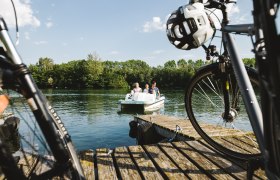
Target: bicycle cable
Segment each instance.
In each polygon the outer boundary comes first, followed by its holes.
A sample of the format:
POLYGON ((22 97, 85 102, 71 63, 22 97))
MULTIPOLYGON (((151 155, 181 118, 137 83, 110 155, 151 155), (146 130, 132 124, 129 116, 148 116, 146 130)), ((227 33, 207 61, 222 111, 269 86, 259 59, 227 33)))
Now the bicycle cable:
POLYGON ((16 10, 13 0, 11 0, 11 1, 13 8, 15 17, 16 29, 16 45, 20 44, 19 43, 19 33, 18 22, 16 10))

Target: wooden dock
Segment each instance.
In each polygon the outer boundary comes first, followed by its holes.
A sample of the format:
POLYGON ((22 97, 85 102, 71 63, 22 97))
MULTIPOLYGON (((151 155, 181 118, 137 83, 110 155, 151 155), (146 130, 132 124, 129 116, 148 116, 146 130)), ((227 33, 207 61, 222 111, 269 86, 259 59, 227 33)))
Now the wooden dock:
MULTIPOLYGON (((133 119, 140 124, 151 124, 155 130, 157 134, 158 134, 168 139, 172 139, 177 131, 176 140, 184 141, 193 140, 203 140, 193 127, 191 123, 188 119, 184 118, 180 118, 171 116, 161 115, 143 115, 141 116, 137 116, 133 119), (180 130, 176 130, 176 127, 180 127, 180 130)), ((236 151, 248 154, 256 154, 260 153, 259 147, 255 137, 252 132, 246 132, 234 129, 222 127, 206 124, 204 130, 208 132, 206 133, 218 142, 226 146, 229 146, 236 151)), ((145 137, 149 139, 151 137, 145 137)))
MULTIPOLYGON (((141 124, 144 123, 150 123, 154 125, 156 132, 165 137, 172 137, 176 131, 176 126, 180 127, 181 131, 178 131, 178 138, 182 140, 196 140, 201 138, 200 136, 193 127, 190 121, 186 118, 180 118, 172 116, 160 115, 143 115, 139 116, 135 116, 134 119, 137 122, 141 124)), ((227 128, 223 128, 208 124, 204 124, 205 128, 204 128, 208 135, 212 137, 215 136, 219 137, 238 136, 243 136, 251 133, 241 132, 243 131, 232 129, 227 128), (220 130, 222 129, 223 131, 220 130)))
MULTIPOLYGON (((221 155, 205 144, 199 141, 179 141, 181 142, 166 143, 162 143, 151 145, 118 147, 113 150, 105 149, 98 149, 95 151, 84 152, 82 159, 82 163, 85 168, 87 179, 167 179, 247 179, 247 162, 241 161, 235 161, 221 155)), ((266 179, 263 170, 256 170, 253 179, 266 179)))
MULTIPOLYGON (((157 127, 157 131, 165 137, 173 137, 176 130, 176 125, 182 129, 178 135, 181 141, 175 142, 160 143, 149 145, 142 145, 123 147, 118 147, 112 150, 103 148, 99 149, 86 151, 81 154, 81 161, 84 168, 87 179, 247 179, 248 162, 231 159, 217 152, 200 138, 191 125, 186 119, 179 119, 174 117, 160 116, 150 116, 147 115, 134 117, 137 122, 152 122, 157 127), (170 121, 176 121, 176 123, 170 121)), ((259 169, 254 172, 253 179, 267 179, 263 170, 259 169)))

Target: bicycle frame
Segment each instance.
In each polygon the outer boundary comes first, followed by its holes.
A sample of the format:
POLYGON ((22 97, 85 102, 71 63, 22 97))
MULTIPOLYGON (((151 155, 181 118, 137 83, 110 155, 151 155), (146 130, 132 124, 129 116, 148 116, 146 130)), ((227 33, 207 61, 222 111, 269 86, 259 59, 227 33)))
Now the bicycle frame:
MULTIPOLYGON (((8 64, 16 73, 16 78, 24 89, 22 93, 27 100, 39 125, 54 156, 57 161, 57 168, 56 168, 45 173, 40 177, 44 177, 44 175, 54 174, 54 175, 66 168, 70 165, 70 158, 62 142, 65 141, 69 147, 69 151, 72 155, 72 159, 75 163, 79 163, 79 160, 71 143, 71 139, 69 134, 65 129, 63 124, 60 120, 51 106, 49 106, 44 96, 35 84, 31 75, 27 68, 23 63, 9 35, 7 27, 4 20, 0 15, 0 41, 3 43, 8 60, 4 62, 0 62, 0 66, 2 67, 2 64, 8 64), (63 134, 58 134, 57 130, 53 127, 57 127, 63 130, 63 134), (58 122, 53 123, 50 119, 54 119, 58 122)), ((79 167, 73 167, 78 171, 81 176, 80 178, 83 179, 83 170, 79 167)))
POLYGON ((245 104, 246 110, 248 114, 253 130, 255 133, 261 151, 263 154, 265 149, 264 142, 264 136, 263 119, 261 110, 256 97, 255 93, 251 84, 243 62, 239 55, 233 38, 231 33, 242 33, 249 34, 253 32, 253 24, 235 25, 228 25, 224 24, 221 29, 222 33, 222 37, 224 46, 229 54, 234 71, 241 93, 243 99, 245 104))
POLYGON ((275 49, 280 46, 280 35, 278 34, 276 25, 277 11, 279 8, 280 0, 253 0, 253 9, 252 13, 254 21, 254 26, 248 25, 228 25, 228 18, 224 2, 229 3, 231 1, 218 0, 209 0, 210 2, 206 3, 206 6, 210 8, 216 8, 222 10, 223 15, 222 30, 223 42, 227 50, 231 57, 233 69, 234 69, 241 92, 251 124, 256 135, 259 146, 265 160, 264 163, 268 177, 272 179, 278 179, 280 176, 280 170, 279 166, 280 162, 280 155, 279 151, 280 147, 279 135, 280 99, 280 79, 279 72, 280 52, 275 49), (255 37, 254 50, 256 61, 258 68, 259 78, 261 90, 262 112, 256 102, 254 92, 251 92, 251 87, 244 69, 241 59, 238 55, 235 47, 235 43, 230 32, 241 33, 254 33, 255 37), (266 120, 263 121, 264 116, 266 120))
MULTIPOLYGON (((255 26, 259 28, 256 32, 256 36, 257 40, 255 46, 255 53, 256 61, 259 66, 258 70, 262 89, 262 95, 261 97, 263 106, 262 107, 262 112, 265 118, 264 125, 264 134, 266 153, 266 173, 270 179, 278 179, 280 176, 280 156, 279 151, 280 147, 279 134, 280 101, 280 80, 279 71, 280 53, 277 49, 277 47, 280 47, 280 41, 279 28, 277 33, 276 21, 277 15, 277 7, 279 12, 279 7, 280 1, 278 0, 253 0, 253 13, 255 26), (278 4, 278 7, 275 5, 278 4)), ((278 14, 278 21, 279 19, 279 13, 278 14)))

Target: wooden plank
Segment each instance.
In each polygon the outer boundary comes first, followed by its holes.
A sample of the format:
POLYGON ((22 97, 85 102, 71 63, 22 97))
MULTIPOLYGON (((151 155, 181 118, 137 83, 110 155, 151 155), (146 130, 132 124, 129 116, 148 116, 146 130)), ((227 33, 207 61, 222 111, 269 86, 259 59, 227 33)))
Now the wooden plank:
POLYGON ((196 162, 199 167, 200 165, 200 168, 204 169, 204 172, 212 176, 217 179, 234 179, 234 177, 233 177, 228 174, 222 169, 204 157, 191 147, 187 144, 183 142, 174 142, 173 144, 178 148, 187 156, 194 162, 196 162))
MULTIPOLYGON (((225 159, 226 161, 226 159, 232 162, 233 162, 243 169, 244 169, 245 173, 246 171, 248 162, 241 160, 239 160, 231 158, 228 155, 226 158, 222 156, 224 160, 225 159)), ((264 171, 261 169, 259 169, 254 172, 255 177, 257 177, 259 179, 267 179, 267 178, 264 171)), ((198 141, 203 144, 208 144, 206 145, 210 146, 208 143, 203 140, 198 141)))
POLYGON ((94 155, 94 151, 92 150, 87 150, 80 153, 80 161, 84 171, 85 176, 87 180, 91 180, 95 179, 94 168, 94 161, 93 163, 94 155))
POLYGON ((161 115, 140 115, 142 116, 138 116, 138 118, 143 119, 143 120, 152 122, 158 120, 170 119, 171 120, 178 120, 178 117, 173 116, 161 115))
POLYGON ((225 137, 221 138, 224 139, 224 140, 229 142, 249 152, 252 154, 259 154, 260 152, 260 150, 254 147, 252 147, 253 142, 244 143, 244 142, 239 140, 237 136, 237 138, 229 137, 225 137))
MULTIPOLYGON (((162 136, 167 138, 171 138, 174 137, 174 136, 176 132, 171 131, 168 129, 155 126, 155 129, 158 134, 162 136)), ((192 135, 187 135, 179 132, 177 136, 177 139, 184 141, 189 140, 195 140, 196 138, 200 139, 201 138, 197 133, 197 137, 195 137, 192 135)))
POLYGON ((247 175, 246 171, 244 169, 232 162, 227 159, 226 159, 219 154, 210 149, 197 141, 187 141, 189 142, 184 142, 186 143, 193 148, 198 149, 200 153, 207 157, 210 161, 214 162, 215 164, 224 169, 227 173, 232 174, 237 178, 240 179, 245 179, 247 175))
POLYGON ((226 128, 219 126, 209 125, 202 128, 208 135, 209 136, 214 137, 219 136, 217 137, 226 136, 241 136, 247 134, 248 134, 248 132, 244 132, 236 129, 226 128))
POLYGON ((157 146, 158 145, 144 145, 145 148, 149 154, 156 163, 163 173, 165 174, 166 178, 171 179, 185 179, 187 178, 181 170, 165 155, 157 146))
POLYGON ((137 169, 136 165, 135 165, 130 157, 130 156, 126 147, 117 147, 114 152, 114 156, 116 160, 117 166, 120 172, 122 179, 132 179, 136 180, 141 179, 141 177, 137 169))
POLYGON ((96 152, 97 167, 98 177, 100 179, 118 179, 117 176, 113 161, 111 153, 110 154, 106 148, 101 148, 103 149, 97 149, 96 152))
POLYGON ((159 145, 172 159, 182 170, 185 174, 186 174, 192 179, 207 179, 208 177, 201 171, 188 159, 173 146, 169 143, 159 143, 159 145))
POLYGON ((151 115, 142 115, 144 116, 139 116, 135 117, 135 120, 141 123, 142 122, 152 123, 155 125, 157 132, 166 137, 173 137, 173 136, 176 131, 176 125, 179 125, 182 129, 182 131, 178 134, 189 139, 196 139, 201 138, 199 134, 195 131, 191 124, 189 120, 185 119, 179 119, 176 117, 167 116, 163 115, 155 115, 157 116, 151 115), (168 130, 169 132, 169 133, 167 132, 168 130))
MULTIPOLYGON (((140 122, 144 122, 153 123, 157 128, 169 130, 171 134, 175 132, 176 126, 177 125, 179 125, 182 129, 182 131, 178 134, 183 134, 184 136, 189 137, 192 139, 201 139, 201 138, 195 130, 192 125, 190 121, 185 118, 180 118, 172 116, 160 115, 141 115, 143 116, 139 116, 135 117, 136 121, 140 122)), ((214 124, 201 123, 200 125, 205 132, 210 136, 212 137, 221 136, 241 136, 247 134, 249 133, 238 130, 230 128, 226 128, 221 126, 213 125, 214 124)), ((170 136, 172 135, 168 135, 166 132, 163 134, 170 136)), ((161 131, 157 129, 157 131, 159 131, 160 132, 161 131)))
POLYGON ((235 138, 239 140, 244 142, 245 143, 246 143, 253 148, 255 148, 259 150, 259 146, 256 140, 256 137, 253 135, 246 135, 248 136, 234 137, 235 138))
POLYGON ((163 178, 157 170, 153 163, 149 158, 147 154, 145 152, 141 146, 129 146, 128 148, 131 153, 133 158, 140 170, 142 174, 145 179, 153 179, 162 180, 163 178))
POLYGON ((224 140, 224 139, 220 137, 216 137, 214 138, 213 138, 216 142, 223 146, 227 147, 227 148, 232 150, 238 152, 246 154, 251 154, 251 152, 247 150, 237 146, 234 144, 224 140))

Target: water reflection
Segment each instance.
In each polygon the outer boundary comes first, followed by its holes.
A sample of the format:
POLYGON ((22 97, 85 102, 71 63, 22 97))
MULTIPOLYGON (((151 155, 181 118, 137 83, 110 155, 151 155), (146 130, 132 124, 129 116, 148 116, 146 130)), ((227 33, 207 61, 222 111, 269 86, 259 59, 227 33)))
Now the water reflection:
MULTIPOLYGON (((79 150, 90 149, 94 149, 103 147, 112 148, 119 146, 136 145, 135 139, 129 138, 129 123, 137 113, 127 114, 122 114, 118 113, 118 100, 123 99, 127 91, 123 90, 45 90, 44 92, 48 99, 54 107, 62 119, 69 131, 77 149, 79 150)), ((184 95, 183 91, 168 91, 160 90, 165 96, 165 106, 156 113, 186 117, 184 106, 184 95)))

